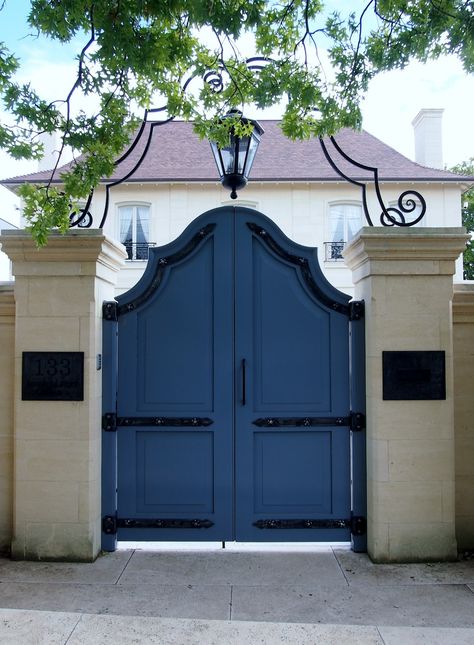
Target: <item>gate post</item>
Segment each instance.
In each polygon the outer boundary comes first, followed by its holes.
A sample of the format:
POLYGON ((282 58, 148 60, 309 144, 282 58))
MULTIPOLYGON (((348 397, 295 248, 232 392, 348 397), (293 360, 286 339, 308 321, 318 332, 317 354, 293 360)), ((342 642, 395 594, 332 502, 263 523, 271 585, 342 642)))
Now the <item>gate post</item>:
POLYGON ((102 326, 102 301, 113 299, 117 274, 126 256, 121 246, 106 238, 100 230, 78 229, 65 235, 52 234, 46 247, 37 249, 28 232, 6 231, 2 234, 2 249, 13 262, 16 307, 14 409, 14 516, 12 557, 16 559, 90 561, 96 557, 100 548, 101 381, 100 363, 102 326), (76 352, 73 359, 52 352, 76 352), (83 365, 83 381, 80 374, 83 365))
POLYGON ((352 271, 356 300, 365 300, 366 314, 367 457, 368 553, 375 562, 399 562, 429 560, 447 560, 456 558, 454 491, 453 349, 451 310, 455 261, 464 248, 468 237, 463 228, 400 228, 364 227, 344 251, 345 261, 352 271), (445 360, 445 371, 427 355, 385 355, 386 369, 385 378, 383 372, 383 352, 437 352, 436 360, 445 360))

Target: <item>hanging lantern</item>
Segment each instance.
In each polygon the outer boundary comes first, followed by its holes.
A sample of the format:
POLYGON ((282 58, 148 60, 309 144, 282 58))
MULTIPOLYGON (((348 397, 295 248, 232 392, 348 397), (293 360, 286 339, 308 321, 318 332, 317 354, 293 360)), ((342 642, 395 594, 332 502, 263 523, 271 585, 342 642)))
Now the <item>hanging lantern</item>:
POLYGON ((237 199, 237 191, 245 187, 248 181, 249 176, 260 141, 261 136, 264 131, 260 124, 256 121, 245 118, 239 110, 234 109, 222 118, 234 117, 239 117, 241 122, 245 124, 249 123, 253 125, 253 129, 251 134, 247 136, 241 137, 235 135, 232 128, 230 132, 229 143, 223 147, 219 147, 217 143, 212 141, 210 143, 219 173, 221 182, 223 186, 231 190, 231 199, 237 199))

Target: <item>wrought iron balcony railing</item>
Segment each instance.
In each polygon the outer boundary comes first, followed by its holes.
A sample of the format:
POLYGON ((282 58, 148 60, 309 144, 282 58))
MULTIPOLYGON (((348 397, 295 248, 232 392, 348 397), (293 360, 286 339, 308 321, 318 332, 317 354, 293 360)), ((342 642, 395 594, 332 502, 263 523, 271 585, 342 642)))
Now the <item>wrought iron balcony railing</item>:
POLYGON ((325 250, 325 261, 339 261, 343 260, 342 252, 347 242, 340 241, 338 242, 324 242, 325 250))
POLYGON ((155 246, 155 243, 151 243, 145 242, 134 243, 124 242, 124 246, 125 246, 128 257, 127 259, 133 261, 144 261, 148 260, 149 254, 149 248, 155 246))

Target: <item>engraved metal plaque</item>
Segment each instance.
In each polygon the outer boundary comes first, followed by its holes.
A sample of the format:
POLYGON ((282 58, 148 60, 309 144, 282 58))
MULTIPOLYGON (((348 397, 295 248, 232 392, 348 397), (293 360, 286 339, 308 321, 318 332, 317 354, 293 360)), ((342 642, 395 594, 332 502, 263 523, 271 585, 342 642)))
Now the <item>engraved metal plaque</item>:
POLYGON ((446 400, 445 355, 445 351, 383 351, 383 400, 446 400))
POLYGON ((51 401, 84 401, 84 352, 23 352, 22 359, 22 400, 51 401))

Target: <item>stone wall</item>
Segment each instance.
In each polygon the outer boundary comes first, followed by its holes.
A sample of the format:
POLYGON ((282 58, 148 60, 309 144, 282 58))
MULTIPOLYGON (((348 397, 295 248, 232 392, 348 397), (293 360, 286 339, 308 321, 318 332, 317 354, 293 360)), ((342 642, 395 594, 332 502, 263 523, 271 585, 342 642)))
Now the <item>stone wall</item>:
POLYGON ((353 272, 356 299, 366 301, 366 326, 367 494, 368 553, 375 562, 400 562, 455 559, 457 555, 455 527, 455 494, 453 352, 451 308, 455 263, 465 244, 467 236, 462 228, 447 229, 422 227, 413 230, 364 227, 350 243, 344 253, 346 262, 353 272), (427 394, 420 396, 407 394, 401 401, 384 395, 382 369, 384 351, 435 351, 444 353, 446 372, 446 394, 432 401, 427 394))
POLYGON ((455 284, 453 304, 454 393, 455 454, 456 474, 456 532, 459 550, 474 549, 474 284, 455 284))

